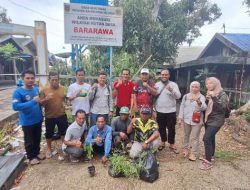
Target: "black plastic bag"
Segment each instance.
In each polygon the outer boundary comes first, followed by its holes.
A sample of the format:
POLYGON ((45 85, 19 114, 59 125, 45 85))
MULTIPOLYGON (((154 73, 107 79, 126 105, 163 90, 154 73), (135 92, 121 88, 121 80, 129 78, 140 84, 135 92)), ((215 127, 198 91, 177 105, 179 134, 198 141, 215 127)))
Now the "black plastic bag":
POLYGON ((143 158, 142 163, 142 167, 140 171, 140 179, 151 183, 158 179, 159 175, 159 172, 157 160, 155 154, 152 153, 148 151, 145 157, 143 158))

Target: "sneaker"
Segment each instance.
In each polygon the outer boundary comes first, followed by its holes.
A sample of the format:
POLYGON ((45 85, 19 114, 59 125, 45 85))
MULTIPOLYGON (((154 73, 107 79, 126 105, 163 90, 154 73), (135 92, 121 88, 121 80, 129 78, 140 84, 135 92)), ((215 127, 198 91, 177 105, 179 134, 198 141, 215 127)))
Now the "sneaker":
POLYGON ((189 159, 191 161, 196 161, 197 158, 196 157, 194 154, 190 154, 189 159))
POLYGON ((74 157, 70 155, 70 161, 73 163, 78 163, 79 161, 79 159, 74 157))
POLYGON ((40 161, 36 158, 35 158, 31 160, 30 163, 32 165, 36 165, 40 163, 40 161))
POLYGON ((44 160, 45 159, 45 155, 40 153, 41 154, 37 155, 37 159, 40 160, 44 160))
POLYGON ((46 159, 50 159, 52 156, 52 152, 51 151, 47 151, 46 154, 46 159))

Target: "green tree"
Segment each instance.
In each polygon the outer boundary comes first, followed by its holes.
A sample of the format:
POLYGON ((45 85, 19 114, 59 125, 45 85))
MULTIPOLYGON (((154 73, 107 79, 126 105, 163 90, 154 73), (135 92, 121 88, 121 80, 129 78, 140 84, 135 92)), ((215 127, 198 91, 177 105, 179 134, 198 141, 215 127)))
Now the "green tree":
POLYGON ((20 56, 20 53, 16 47, 11 43, 7 43, 4 45, 0 46, 0 62, 3 63, 12 61, 14 59, 21 61, 24 60, 18 56, 20 56))
POLYGON ((10 23, 11 21, 11 20, 7 15, 7 10, 4 8, 0 6, 0 23, 10 23))
MULTIPOLYGON (((244 5, 245 3, 250 10, 250 1, 250 0, 244 0, 243 3, 244 5)), ((249 9, 248 12, 250 16, 250 11, 249 9)))
POLYGON ((141 60, 138 62, 144 62, 152 53, 152 61, 158 63, 169 62, 175 58, 178 46, 184 42, 192 43, 195 38, 201 35, 199 29, 206 23, 210 24, 218 18, 220 17, 221 13, 217 5, 211 3, 207 0, 183 0, 177 1, 171 4, 166 0, 142 0, 138 1, 130 0, 114 0, 113 5, 123 7, 124 13, 124 24, 123 47, 119 48, 120 51, 124 51, 128 53, 137 54, 137 57, 141 60))

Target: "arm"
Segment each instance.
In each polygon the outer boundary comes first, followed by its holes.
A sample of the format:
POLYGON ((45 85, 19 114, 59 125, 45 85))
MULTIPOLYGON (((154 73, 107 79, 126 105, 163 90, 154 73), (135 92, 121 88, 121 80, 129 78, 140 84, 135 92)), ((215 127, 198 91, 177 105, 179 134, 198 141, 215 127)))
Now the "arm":
POLYGON ((204 96, 202 94, 200 100, 201 102, 200 111, 205 111, 207 108, 207 104, 205 102, 206 100, 204 96))
POLYGON ((177 99, 181 98, 181 94, 177 84, 175 83, 171 84, 173 85, 173 87, 172 91, 168 90, 171 92, 172 98, 173 96, 176 100, 177 99))
POLYGON ((158 138, 160 134, 158 130, 155 130, 151 136, 149 137, 147 141, 148 141, 149 144, 151 142, 158 138))
MULTIPOLYGON (((112 95, 113 94, 109 93, 109 111, 112 112, 113 112, 113 100, 112 95)), ((111 92, 111 88, 109 88, 109 86, 106 87, 110 89, 109 92, 111 92)), ((112 113, 111 114, 112 116, 112 113)))
POLYGON ((136 118, 133 118, 131 122, 128 126, 127 130, 127 134, 129 134, 133 132, 133 128, 135 128, 133 126, 136 120, 136 118))
POLYGON ((151 86, 147 84, 146 87, 150 93, 151 94, 154 96, 156 96, 158 94, 157 90, 153 87, 151 87, 151 86))
POLYGON ((112 132, 111 127, 107 133, 104 144, 104 156, 107 157, 109 156, 111 148, 112 134, 112 132))
POLYGON ((186 97, 186 95, 184 95, 182 99, 182 100, 179 111, 179 116, 178 117, 183 120, 184 118, 184 105, 186 97))
POLYGON ((112 93, 112 98, 116 98, 118 94, 118 88, 119 84, 118 86, 116 81, 113 86, 112 93))
POLYGON ((78 97, 79 93, 73 94, 72 89, 72 88, 70 85, 68 89, 67 97, 69 101, 73 101, 74 99, 78 97))
POLYGON ((84 144, 88 144, 86 145, 91 144, 93 144, 91 145, 95 144, 95 139, 93 139, 93 127, 91 127, 89 131, 85 142, 87 142, 84 144))
POLYGON ((134 92, 131 97, 133 104, 133 105, 135 112, 136 112, 140 111, 137 109, 137 104, 136 95, 134 92))
POLYGON ((12 104, 13 110, 18 111, 28 110, 31 107, 37 104, 38 104, 38 102, 35 98, 30 101, 26 102, 23 103, 21 100, 21 95, 16 91, 15 91, 12 98, 13 100, 12 99, 12 104))

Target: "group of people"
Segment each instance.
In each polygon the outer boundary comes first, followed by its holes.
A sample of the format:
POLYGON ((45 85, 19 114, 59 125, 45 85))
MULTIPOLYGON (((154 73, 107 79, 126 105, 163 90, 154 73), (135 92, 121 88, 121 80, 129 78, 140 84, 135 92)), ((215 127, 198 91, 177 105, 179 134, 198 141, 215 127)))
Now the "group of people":
MULTIPOLYGON (((24 71, 22 74, 23 86, 17 88, 13 94, 13 109, 19 112, 19 120, 23 130, 26 154, 32 165, 38 164, 43 157, 40 153, 41 129, 43 120, 42 107, 44 107, 44 112, 46 132, 45 136, 47 143, 46 158, 52 158, 52 138, 56 124, 62 141, 62 150, 69 155, 72 162, 78 162, 81 157, 85 154, 83 147, 85 145, 92 145, 94 152, 102 154, 102 162, 106 163, 111 152, 112 147, 120 147, 121 143, 131 148, 128 155, 132 158, 137 158, 142 151, 152 147, 160 151, 164 149, 167 141, 169 144, 169 149, 177 154, 180 153, 175 144, 175 137, 176 133, 175 128, 177 121, 176 100, 182 98, 177 83, 169 80, 170 74, 169 69, 163 69, 160 74, 160 80, 155 83, 149 79, 149 69, 143 68, 140 74, 140 79, 135 83, 130 80, 130 72, 127 68, 122 70, 121 77, 110 87, 107 83, 107 74, 104 72, 100 72, 97 79, 97 83, 90 85, 84 81, 85 71, 79 68, 76 72, 76 82, 72 84, 68 87, 67 94, 64 87, 60 85, 60 79, 58 73, 52 72, 49 73, 48 84, 40 90, 34 86, 35 80, 35 74, 31 71, 24 71), (67 100, 72 106, 72 115, 75 120, 69 127, 65 110, 65 103, 67 100), (115 113, 113 113, 113 104, 115 101, 115 113)), ((224 123, 226 110, 228 106, 228 97, 222 88, 219 80, 214 77, 206 78, 207 95, 205 96, 200 93, 200 83, 195 81, 190 84, 190 92, 184 95, 181 103, 178 117, 178 121, 184 130, 184 138, 182 155, 192 161, 197 160, 199 153, 199 137, 202 125, 205 124, 205 134, 203 139, 205 148, 205 156, 201 158, 202 162, 201 169, 206 170, 212 168, 212 162, 215 150, 215 135, 224 123)))

